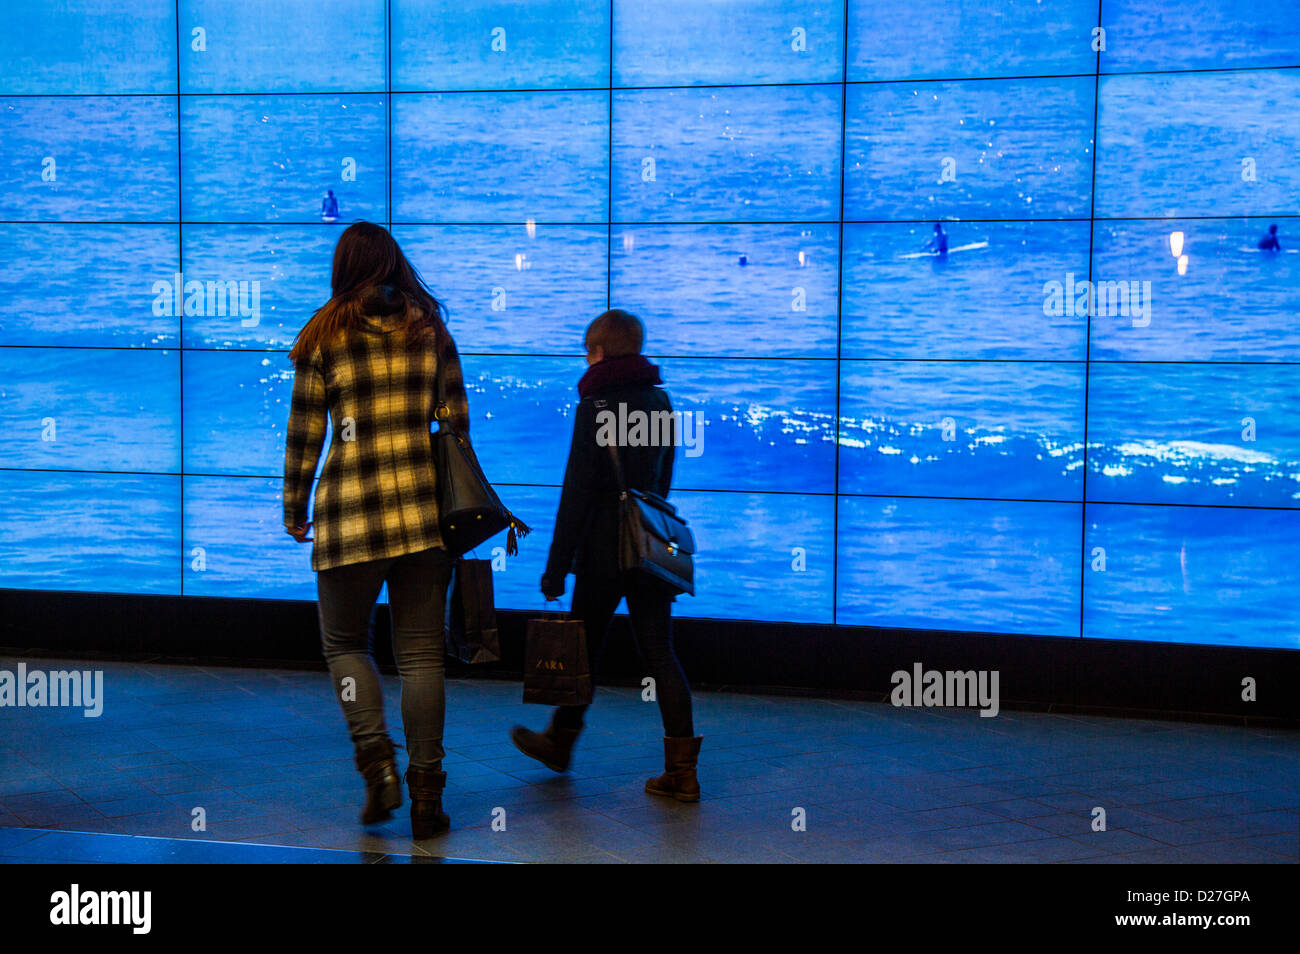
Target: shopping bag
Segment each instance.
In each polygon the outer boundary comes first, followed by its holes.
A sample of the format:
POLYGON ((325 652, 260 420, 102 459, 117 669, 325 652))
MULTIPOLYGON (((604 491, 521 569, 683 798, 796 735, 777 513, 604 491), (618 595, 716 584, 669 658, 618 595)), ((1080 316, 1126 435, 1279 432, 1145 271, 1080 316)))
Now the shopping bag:
POLYGON ((552 706, 585 705, 593 700, 593 685, 588 662, 585 628, 583 621, 552 617, 528 619, 526 630, 523 702, 552 706))
POLYGON ((464 663, 471 664, 496 662, 500 660, 499 642, 494 603, 491 561, 460 558, 455 562, 446 613, 445 637, 448 654, 464 663))

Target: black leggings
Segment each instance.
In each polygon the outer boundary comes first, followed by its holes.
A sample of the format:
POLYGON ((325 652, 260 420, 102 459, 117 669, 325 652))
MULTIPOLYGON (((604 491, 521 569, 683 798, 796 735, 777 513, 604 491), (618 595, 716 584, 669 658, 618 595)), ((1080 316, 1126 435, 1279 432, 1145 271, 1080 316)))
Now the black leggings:
MULTIPOLYGON (((625 598, 635 640, 652 677, 666 737, 694 737, 690 689, 673 648, 671 626, 672 596, 652 582, 625 575, 619 578, 603 579, 580 575, 576 579, 570 618, 582 620, 585 624, 590 670, 595 683, 609 625, 621 601, 625 598)), ((567 728, 581 728, 588 706, 562 706, 556 712, 556 725, 567 728)))

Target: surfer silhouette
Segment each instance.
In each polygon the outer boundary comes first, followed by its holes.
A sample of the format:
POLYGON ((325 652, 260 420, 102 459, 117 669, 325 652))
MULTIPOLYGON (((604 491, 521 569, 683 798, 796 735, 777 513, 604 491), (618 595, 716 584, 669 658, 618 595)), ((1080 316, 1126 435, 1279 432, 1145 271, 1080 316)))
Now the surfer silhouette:
POLYGON ((935 269, 944 269, 950 261, 950 253, 967 252, 988 248, 989 240, 972 241, 950 247, 948 234, 944 231, 941 223, 935 223, 933 235, 923 243, 918 251, 898 254, 897 258, 901 260, 928 259, 935 269))
POLYGON ((948 253, 948 235, 943 230, 941 223, 935 223, 934 228, 934 235, 927 241, 923 247, 934 252, 941 258, 946 258, 948 253))
POLYGON ((323 219, 328 222, 333 222, 338 220, 338 202, 332 190, 327 190, 327 196, 323 199, 321 209, 321 215, 323 219))
POLYGON ((1258 242, 1258 249, 1268 251, 1281 251, 1280 242, 1277 235, 1278 227, 1275 223, 1269 226, 1268 234, 1258 242))

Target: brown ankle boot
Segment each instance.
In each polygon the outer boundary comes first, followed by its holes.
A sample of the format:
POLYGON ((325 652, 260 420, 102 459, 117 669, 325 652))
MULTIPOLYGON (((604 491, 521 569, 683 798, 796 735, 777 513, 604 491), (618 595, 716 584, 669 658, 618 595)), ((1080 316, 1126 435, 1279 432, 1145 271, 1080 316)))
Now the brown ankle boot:
POLYGON ((510 734, 511 740, 520 751, 556 772, 562 773, 568 770, 574 745, 581 729, 562 728, 557 725, 558 709, 552 716, 547 729, 542 733, 537 733, 521 726, 513 727, 510 734))
POLYGON ((408 769, 406 777, 411 800, 410 809, 412 835, 415 840, 423 840, 448 830, 450 826, 449 817, 442 811, 441 798, 447 775, 441 771, 423 770, 412 767, 408 769))
POLYGON ((665 757, 665 774, 647 781, 645 788, 647 793, 670 797, 683 802, 698 802, 701 796, 696 773, 698 755, 702 742, 702 737, 688 737, 682 738, 664 737, 665 757))
POLYGON ((390 818, 392 810, 402 805, 401 791, 394 746, 390 739, 384 738, 359 747, 355 756, 355 761, 366 782, 366 799, 361 816, 361 823, 366 826, 390 818))

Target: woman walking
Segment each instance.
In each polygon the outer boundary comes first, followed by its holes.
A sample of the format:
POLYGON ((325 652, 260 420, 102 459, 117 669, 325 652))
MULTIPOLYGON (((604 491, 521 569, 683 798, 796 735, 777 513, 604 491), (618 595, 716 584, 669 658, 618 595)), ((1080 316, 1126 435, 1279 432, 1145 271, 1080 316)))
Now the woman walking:
POLYGON ((443 310, 391 236, 382 226, 360 221, 343 231, 333 255, 330 299, 301 329, 288 356, 296 370, 286 440, 283 500, 284 528, 300 542, 313 541, 311 564, 316 574, 322 648, 366 785, 362 824, 385 821, 402 802, 394 745, 386 729, 380 677, 369 648, 373 607, 386 580, 393 627, 393 651, 401 679, 402 720, 409 757, 408 782, 413 837, 426 838, 450 827, 441 805, 444 713, 443 626, 445 600, 453 563, 439 533, 435 468, 430 439, 441 375, 451 425, 468 438, 468 408, 457 350, 443 322, 443 310), (308 502, 329 416, 333 435, 316 492, 313 521, 307 521, 308 502))
MULTIPOLYGON (((614 308, 592 321, 584 336, 589 368, 578 382, 579 403, 554 531, 541 589, 548 601, 564 595, 566 574, 576 573, 570 618, 584 621, 591 677, 595 680, 608 628, 619 603, 625 599, 635 638, 653 677, 664 730, 665 773, 646 782, 645 792, 691 803, 701 799, 696 770, 702 738, 694 734, 690 688, 674 651, 671 628, 672 594, 656 581, 619 570, 618 541, 619 489, 605 431, 612 431, 601 419, 626 420, 636 415, 675 421, 658 369, 643 356, 644 326, 636 316, 614 308)), ((561 706, 554 711, 547 729, 540 733, 516 725, 510 735, 517 748, 558 773, 568 770, 573 747, 583 726, 587 706, 561 706)), ((627 485, 667 497, 671 486, 676 436, 666 442, 629 440, 627 447, 615 447, 627 485)))

